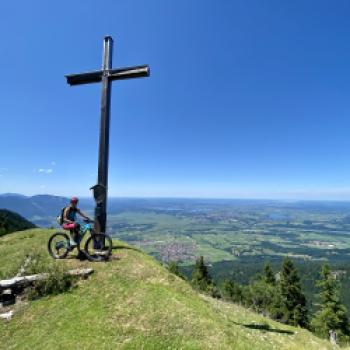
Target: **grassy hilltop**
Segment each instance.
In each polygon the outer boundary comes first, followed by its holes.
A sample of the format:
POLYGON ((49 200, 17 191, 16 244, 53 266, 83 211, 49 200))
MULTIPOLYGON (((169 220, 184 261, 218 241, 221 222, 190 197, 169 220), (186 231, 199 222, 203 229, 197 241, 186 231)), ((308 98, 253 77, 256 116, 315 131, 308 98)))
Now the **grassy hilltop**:
MULTIPOLYGON (((92 263, 79 261, 73 258, 55 262, 72 268, 92 266, 96 271, 89 279, 82 281, 70 292, 22 303, 11 321, 0 321, 0 349, 201 349, 238 349, 256 350, 285 349, 310 350, 333 349, 329 342, 321 340, 305 330, 283 325, 263 317, 237 305, 220 301, 198 294, 184 281, 169 272, 150 256, 116 241, 120 248, 114 251, 111 261, 104 263, 92 263)), ((31 251, 45 252, 48 238, 52 230, 34 229, 0 237, 0 276, 18 265, 25 254, 31 251)))

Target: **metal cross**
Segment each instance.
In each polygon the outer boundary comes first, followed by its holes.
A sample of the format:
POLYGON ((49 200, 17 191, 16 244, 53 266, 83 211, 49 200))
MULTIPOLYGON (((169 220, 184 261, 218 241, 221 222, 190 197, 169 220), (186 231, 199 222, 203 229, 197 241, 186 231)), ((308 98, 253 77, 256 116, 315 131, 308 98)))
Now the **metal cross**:
POLYGON ((113 39, 109 36, 104 37, 103 56, 102 70, 76 74, 66 75, 67 83, 72 86, 77 85, 102 82, 101 111, 98 162, 98 184, 92 187, 96 203, 95 212, 95 228, 96 232, 106 233, 106 212, 107 200, 108 178, 109 139, 110 114, 111 94, 111 82, 115 80, 120 80, 133 78, 146 77, 150 76, 150 70, 148 65, 137 66, 131 67, 112 69, 112 61, 113 39))

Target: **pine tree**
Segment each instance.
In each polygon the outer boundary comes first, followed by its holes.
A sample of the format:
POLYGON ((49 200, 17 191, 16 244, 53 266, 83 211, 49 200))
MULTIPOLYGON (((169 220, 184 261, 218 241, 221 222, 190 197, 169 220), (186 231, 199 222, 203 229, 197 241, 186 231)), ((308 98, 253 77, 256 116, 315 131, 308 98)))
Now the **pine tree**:
POLYGON ((223 295, 228 299, 236 303, 241 303, 243 304, 245 300, 242 286, 232 280, 225 280, 223 283, 222 287, 223 291, 223 295))
POLYGON ((274 273, 271 267, 267 262, 264 267, 264 272, 263 279, 266 283, 271 285, 274 286, 276 285, 276 281, 274 273))
POLYGON ((172 273, 183 279, 184 279, 184 277, 181 273, 177 262, 175 261, 170 261, 168 265, 168 270, 172 273))
POLYGON ((205 264, 203 256, 200 256, 200 258, 196 260, 196 263, 195 268, 192 274, 192 283, 195 288, 200 290, 203 291, 209 291, 212 285, 213 285, 212 280, 209 274, 207 265, 205 264))
POLYGON ((281 304, 281 310, 283 314, 283 321, 291 325, 295 326, 308 327, 308 320, 306 304, 306 300, 305 296, 302 291, 300 279, 292 261, 287 257, 286 257, 283 262, 281 277, 280 282, 281 304))
POLYGON ((335 331, 338 339, 343 340, 350 336, 350 328, 349 321, 347 317, 347 309, 341 302, 339 298, 340 290, 340 286, 337 280, 332 275, 330 268, 328 264, 323 264, 321 271, 321 278, 316 284, 320 290, 319 297, 321 302, 319 311, 316 314, 312 321, 312 326, 315 332, 319 335, 328 338, 329 336, 329 331, 335 331))

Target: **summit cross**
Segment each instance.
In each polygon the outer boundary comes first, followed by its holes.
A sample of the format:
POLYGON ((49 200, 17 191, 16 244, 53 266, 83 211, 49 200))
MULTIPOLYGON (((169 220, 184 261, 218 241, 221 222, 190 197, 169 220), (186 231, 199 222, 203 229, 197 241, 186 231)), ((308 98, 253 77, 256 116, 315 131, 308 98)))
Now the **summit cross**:
POLYGON ((112 69, 112 62, 113 40, 111 36, 105 36, 103 43, 103 54, 102 69, 97 71, 75 74, 66 75, 67 82, 70 86, 102 82, 101 108, 99 144, 98 163, 98 178, 97 185, 93 186, 94 196, 96 202, 95 213, 95 228, 96 232, 106 233, 106 222, 107 216, 106 212, 107 204, 108 180, 109 139, 110 123, 111 88, 112 86, 111 82, 115 80, 121 80, 134 78, 147 77, 150 75, 150 70, 148 65, 112 69))

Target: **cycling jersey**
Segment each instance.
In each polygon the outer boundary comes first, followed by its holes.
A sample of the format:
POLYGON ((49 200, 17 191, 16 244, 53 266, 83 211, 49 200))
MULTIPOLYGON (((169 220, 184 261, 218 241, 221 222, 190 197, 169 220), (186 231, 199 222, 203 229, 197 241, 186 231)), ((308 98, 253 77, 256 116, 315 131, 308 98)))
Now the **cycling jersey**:
POLYGON ((69 208, 67 213, 66 218, 71 221, 75 221, 76 219, 76 214, 78 209, 77 208, 67 207, 69 208))

